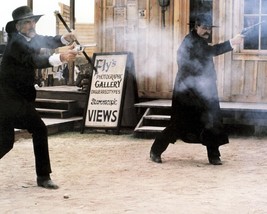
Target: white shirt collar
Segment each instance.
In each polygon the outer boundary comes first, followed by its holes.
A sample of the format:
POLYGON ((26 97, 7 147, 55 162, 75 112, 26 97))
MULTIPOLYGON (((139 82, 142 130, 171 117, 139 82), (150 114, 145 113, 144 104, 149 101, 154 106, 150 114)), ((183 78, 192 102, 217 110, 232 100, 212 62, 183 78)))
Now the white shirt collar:
POLYGON ((31 41, 31 38, 26 36, 19 32, 18 33, 24 37, 27 41, 27 42, 31 41))

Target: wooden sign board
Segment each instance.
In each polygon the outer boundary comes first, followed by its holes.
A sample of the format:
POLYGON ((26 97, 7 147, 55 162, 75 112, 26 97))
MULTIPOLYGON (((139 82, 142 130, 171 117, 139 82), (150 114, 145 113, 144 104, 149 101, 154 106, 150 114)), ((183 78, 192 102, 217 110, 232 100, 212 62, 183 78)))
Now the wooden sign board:
POLYGON ((94 70, 91 79, 91 84, 90 89, 88 94, 87 105, 85 109, 84 116, 84 125, 82 131, 83 133, 84 127, 111 129, 120 129, 122 116, 125 93, 126 85, 128 74, 131 70, 133 65, 130 61, 129 52, 119 52, 117 53, 95 53, 93 56, 94 65, 97 71, 94 70))

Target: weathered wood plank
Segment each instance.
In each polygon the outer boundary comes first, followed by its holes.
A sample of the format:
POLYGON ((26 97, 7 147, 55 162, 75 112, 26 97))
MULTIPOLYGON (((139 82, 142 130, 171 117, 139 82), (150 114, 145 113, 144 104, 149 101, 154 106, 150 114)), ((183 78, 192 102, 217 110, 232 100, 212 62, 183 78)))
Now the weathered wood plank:
MULTIPOLYGON (((266 111, 267 113, 267 103, 258 103, 240 102, 220 102, 220 108, 224 110, 241 110, 262 111, 266 111)), ((155 100, 137 103, 136 102, 135 107, 142 108, 171 108, 171 100, 159 99, 157 100, 155 100)))
MULTIPOLYGON (((97 45, 96 50, 105 52, 120 51, 130 51, 134 53, 139 96, 146 98, 171 98, 174 79, 177 71, 176 56, 176 51, 183 39, 189 30, 188 26, 190 14, 190 1, 180 0, 171 1, 165 14, 166 21, 166 27, 162 30, 161 15, 161 10, 157 0, 96 0, 96 29, 95 27, 97 45), (126 18, 130 11, 130 19, 126 19, 121 22, 119 27, 115 21, 114 8, 121 7, 126 10, 126 18), (140 16, 140 10, 144 12, 145 16, 140 16), (136 14, 131 10, 137 8, 136 14)), ((218 88, 220 99, 224 101, 232 101, 267 102, 266 75, 265 76, 267 58, 266 54, 248 51, 240 53, 242 49, 242 45, 236 48, 234 53, 230 52, 215 58, 215 63, 218 79, 218 88)), ((243 18, 242 14, 244 0, 219 0, 213 2, 213 15, 214 23, 220 27, 213 29, 213 42, 215 43, 224 41, 229 39, 241 31, 243 26, 243 18)))

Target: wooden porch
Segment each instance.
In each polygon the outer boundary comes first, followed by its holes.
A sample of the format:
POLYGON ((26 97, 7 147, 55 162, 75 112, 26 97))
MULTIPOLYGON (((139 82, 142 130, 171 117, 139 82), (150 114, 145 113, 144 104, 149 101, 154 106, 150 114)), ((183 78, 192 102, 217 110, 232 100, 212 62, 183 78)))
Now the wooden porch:
MULTIPOLYGON (((221 110, 222 110, 223 122, 230 131, 233 131, 235 127, 237 127, 250 130, 250 134, 256 134, 258 135, 266 133, 267 127, 267 103, 260 103, 228 102, 220 102, 221 110)), ((143 115, 141 118, 134 131, 136 135, 152 135, 157 133, 163 130, 168 124, 170 120, 171 100, 163 99, 157 99, 159 100, 154 100, 135 104, 135 107, 139 109, 139 114, 143 115)))
MULTIPOLYGON (((54 134, 59 132, 68 131, 79 130, 82 124, 83 118, 83 111, 86 100, 86 92, 82 91, 78 87, 74 86, 69 86, 66 85, 62 86, 41 87, 37 89, 37 97, 35 105, 37 110, 40 114, 42 118, 48 129, 48 135, 54 134)), ((23 137, 28 137, 31 135, 25 130, 15 130, 16 134, 16 139, 23 137)))
MULTIPOLYGON (((42 116, 42 118, 47 126, 49 135, 64 131, 71 131, 75 130, 79 131, 82 124, 83 116, 83 112, 86 100, 86 92, 79 90, 80 88, 73 86, 54 86, 50 87, 42 87, 37 90, 37 97, 36 104, 37 108, 42 116), (56 109, 59 108, 65 108, 66 103, 68 103, 68 109, 56 109), (41 104, 43 108, 38 108, 41 102, 41 104)), ((222 102, 220 102, 223 116, 223 123, 231 129, 236 126, 249 128, 251 134, 263 134, 267 133, 267 103, 222 102)), ((138 110, 138 114, 141 118, 133 131, 136 136, 154 135, 164 129, 168 124, 170 120, 171 100, 167 99, 159 99, 137 103, 133 106, 138 110)), ((16 130, 16 138, 30 135, 24 130, 16 130)))

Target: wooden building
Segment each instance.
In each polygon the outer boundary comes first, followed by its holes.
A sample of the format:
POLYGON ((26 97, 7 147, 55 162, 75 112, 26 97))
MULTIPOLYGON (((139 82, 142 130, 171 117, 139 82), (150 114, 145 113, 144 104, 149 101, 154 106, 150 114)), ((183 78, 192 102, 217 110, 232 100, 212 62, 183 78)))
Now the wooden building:
POLYGON ((241 32, 243 28, 249 26, 258 22, 265 21, 264 23, 252 29, 254 38, 246 37, 243 45, 237 48, 232 52, 214 58, 217 72, 219 94, 221 101, 242 102, 259 102, 263 103, 267 102, 267 5, 266 1, 258 0, 171 0, 169 5, 164 8, 161 7, 158 0, 95 0, 95 26, 96 34, 97 52, 109 52, 128 51, 133 52, 135 61, 139 97, 147 99, 165 98, 167 99, 171 98, 174 79, 177 71, 176 56, 176 52, 179 45, 184 37, 190 30, 190 19, 192 20, 195 14, 199 12, 207 12, 211 14, 213 18, 213 23, 219 28, 213 28, 212 43, 218 43, 229 39, 241 32), (165 16, 165 27, 162 20, 165 16))
MULTIPOLYGON (((70 0, 70 6, 62 5, 61 13, 69 25, 75 25, 75 30, 79 33, 80 44, 96 43, 96 47, 85 50, 90 57, 94 53, 127 51, 133 53, 135 64, 135 70, 137 83, 138 95, 141 101, 161 99, 169 102, 164 104, 160 107, 169 109, 175 77, 177 72, 176 52, 183 39, 189 32, 195 17, 197 13, 209 13, 212 17, 214 25, 219 26, 213 29, 210 43, 214 44, 229 40, 244 29, 258 23, 260 24, 252 28, 245 38, 243 44, 237 47, 232 51, 214 58, 217 74, 217 82, 221 106, 226 115, 224 122, 232 124, 232 118, 236 124, 255 125, 255 130, 260 130, 261 126, 267 127, 267 78, 267 0, 261 0, 144 0, 95 0, 95 23, 92 25, 74 24, 74 15, 75 0, 70 0)), ((146 125, 144 121, 152 119, 151 112, 156 109, 150 109, 153 104, 149 103, 146 111, 136 128, 146 125)), ((61 22, 57 22, 58 33, 63 33, 65 29, 61 22)), ((152 129, 160 132, 163 128, 161 123, 159 127, 152 129)), ((167 117, 156 116, 162 121, 167 117)), ((33 0, 28 0, 30 6, 33 0)))
MULTIPOLYGON (((87 55, 92 56, 93 53, 96 52, 96 46, 94 46, 96 40, 95 29, 95 24, 87 23, 72 23, 71 20, 71 14, 70 6, 60 3, 60 11, 59 11, 62 17, 68 26, 68 27, 72 29, 74 28, 78 38, 78 40, 82 45, 86 45, 90 44, 93 46, 85 48, 85 53, 86 51, 87 55)), ((67 31, 62 22, 58 19, 56 19, 56 26, 57 34, 63 34, 67 32, 67 31)), ((65 47, 60 49, 60 51, 64 50, 68 47, 65 47)))
MULTIPOLYGON (((263 103, 267 102, 267 2, 262 0, 170 0, 168 6, 162 8, 159 4, 160 0, 95 0, 95 24, 83 24, 75 23, 75 28, 79 35, 79 40, 81 44, 96 43, 96 47, 87 48, 86 51, 90 57, 95 52, 113 52, 128 51, 133 53, 134 56, 139 98, 148 99, 167 99, 171 98, 174 81, 177 70, 176 56, 176 52, 185 35, 190 31, 190 26, 196 14, 202 12, 210 13, 217 28, 213 28, 211 43, 218 43, 229 39, 241 32, 243 28, 259 22, 264 22, 251 30, 254 32, 246 37, 243 45, 236 47, 234 51, 214 58, 217 73, 219 97, 221 101, 238 102, 258 102, 263 103), (162 22, 164 17, 165 23, 162 22)), ((71 12, 75 4, 75 0, 70 0, 70 7, 62 4, 61 13, 69 25, 74 25, 71 22, 71 12)), ((66 30, 59 20, 57 24, 58 33, 62 33, 66 30)), ((28 0, 28 5, 32 6, 32 0, 28 0)), ((168 2, 167 0, 163 0, 160 2, 168 2)))

